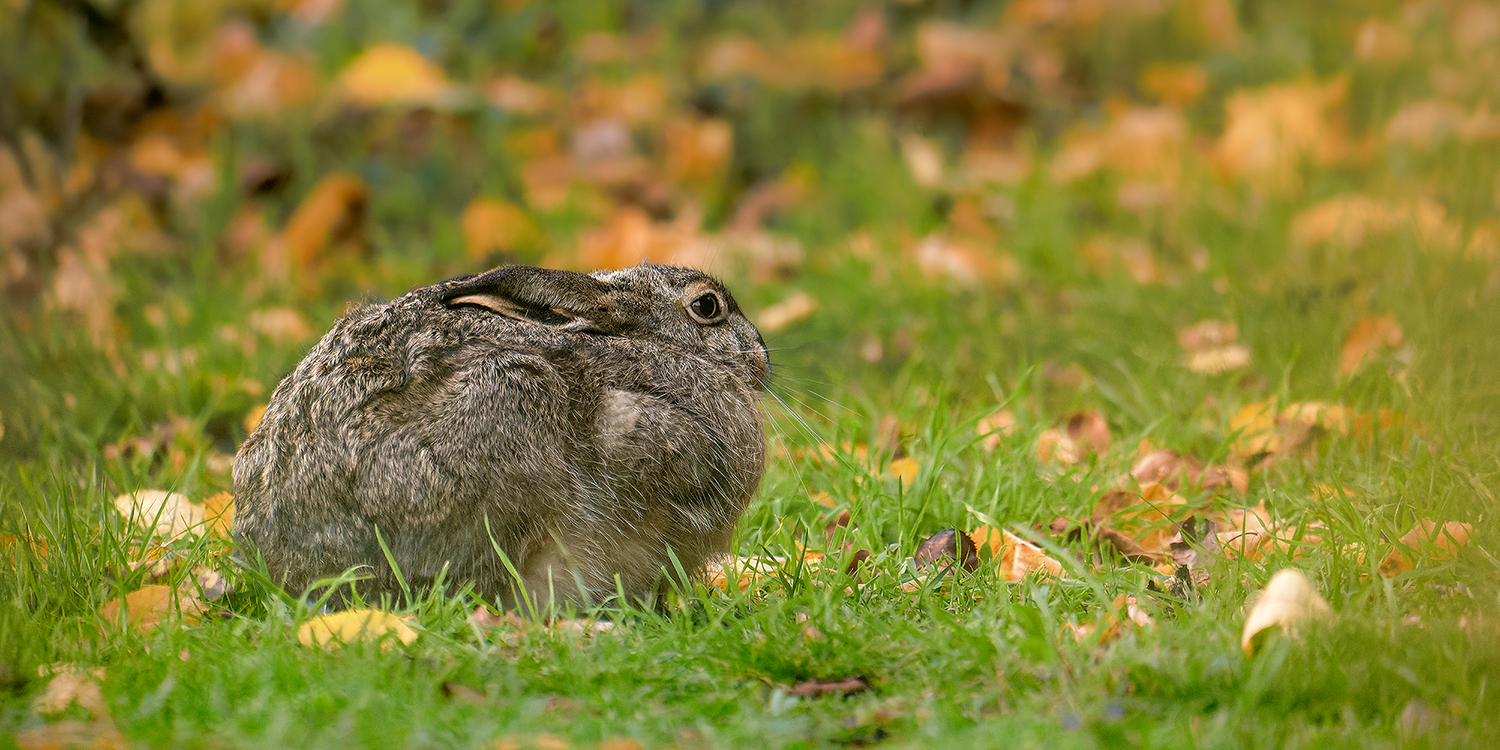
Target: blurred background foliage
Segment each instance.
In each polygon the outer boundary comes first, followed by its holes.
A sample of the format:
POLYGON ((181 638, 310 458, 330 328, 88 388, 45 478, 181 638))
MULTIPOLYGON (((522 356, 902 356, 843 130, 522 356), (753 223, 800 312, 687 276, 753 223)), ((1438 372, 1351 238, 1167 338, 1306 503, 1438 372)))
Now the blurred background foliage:
POLYGON ((1208 391, 1338 390, 1382 404, 1422 383, 1446 382, 1424 416, 1494 435, 1496 384, 1477 363, 1500 361, 1485 321, 1500 282, 1500 14, 1494 3, 1223 0, 581 1, 451 0, 3 0, 0 4, 0 367, 0 454, 17 461, 69 462, 100 456, 129 472, 179 475, 194 467, 219 487, 256 406, 344 306, 508 261, 587 269, 656 261, 700 266, 727 277, 777 349, 788 388, 826 392, 876 411, 920 386, 927 401, 992 402, 1028 367, 1038 372, 1033 410, 1052 417, 1076 405, 1082 383, 1132 428, 1200 404, 1208 391), (1165 384, 1149 398, 1117 359, 1131 346, 1161 370, 1177 366, 1174 330, 1205 316, 1238 320, 1256 367, 1210 385, 1165 384), (1416 363, 1400 332, 1373 345, 1385 366, 1378 380, 1340 369, 1338 344, 1358 321, 1409 305, 1405 338, 1427 342, 1416 363))

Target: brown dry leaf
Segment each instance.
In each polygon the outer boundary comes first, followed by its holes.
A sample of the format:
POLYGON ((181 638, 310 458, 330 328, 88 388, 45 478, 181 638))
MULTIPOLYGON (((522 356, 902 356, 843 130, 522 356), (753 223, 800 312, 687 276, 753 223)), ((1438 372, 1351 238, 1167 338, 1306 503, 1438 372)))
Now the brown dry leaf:
POLYGON ((919 544, 913 555, 916 566, 920 569, 934 568, 939 569, 949 565, 958 564, 964 571, 973 572, 980 568, 976 545, 970 535, 958 532, 953 528, 948 528, 933 535, 919 544))
POLYGON ((757 79, 773 86, 792 89, 823 89, 839 93, 865 88, 878 82, 883 73, 884 63, 878 48, 859 43, 857 39, 827 35, 809 35, 770 47, 743 35, 730 35, 710 43, 701 57, 698 74, 701 79, 722 80, 743 76, 757 79))
POLYGON ((942 181, 945 167, 943 154, 933 142, 916 134, 906 134, 901 139, 902 154, 914 182, 919 186, 926 188, 936 188, 942 181))
POLYGON ((1272 520, 1263 501, 1251 508, 1232 508, 1211 515, 1217 526, 1216 535, 1219 547, 1227 557, 1254 560, 1261 559, 1265 549, 1275 543, 1272 520))
POLYGON ((1170 106, 1181 108, 1198 99, 1207 89, 1208 79, 1206 71, 1200 66, 1195 64, 1183 64, 1179 65, 1159 63, 1153 63, 1145 67, 1140 76, 1139 84, 1143 92, 1170 106))
POLYGON ((1346 337, 1340 354, 1339 373, 1343 378, 1353 374, 1364 364, 1383 350, 1391 350, 1400 347, 1404 339, 1404 334, 1400 325, 1390 316, 1364 317, 1357 322, 1346 337))
POLYGON ((117 496, 112 503, 120 514, 153 531, 155 535, 170 541, 180 539, 191 533, 202 533, 206 520, 204 508, 193 503, 183 495, 162 490, 148 489, 117 496))
POLYGON ((337 76, 335 87, 340 97, 347 102, 362 106, 428 107, 440 110, 450 108, 460 100, 464 92, 449 81, 442 69, 409 46, 397 44, 379 44, 366 49, 350 62, 337 76))
POLYGON ((1458 136, 1468 119, 1468 113, 1458 104, 1449 100, 1433 98, 1407 103, 1391 117, 1384 129, 1384 138, 1388 144, 1400 145, 1420 150, 1429 150, 1451 137, 1458 136))
POLYGON ((93 750, 126 750, 131 747, 112 721, 93 721, 64 720, 33 727, 17 732, 13 737, 19 750, 63 750, 67 748, 89 748, 93 750))
POLYGON ((531 115, 541 114, 559 108, 564 98, 562 94, 550 88, 529 82, 515 75, 504 75, 491 80, 484 85, 484 97, 493 106, 500 109, 531 115))
POLYGON ((871 686, 864 677, 853 677, 842 680, 824 681, 813 680, 801 683, 794 687, 787 689, 789 694, 807 698, 816 698, 826 694, 843 695, 869 690, 871 686))
POLYGON ((1414 553, 1429 550, 1431 559, 1447 559, 1455 555, 1459 547, 1466 545, 1472 532, 1472 525, 1460 522, 1449 522, 1439 525, 1430 519, 1423 517, 1411 531, 1401 537, 1400 544, 1380 565, 1378 571, 1382 576, 1391 577, 1413 570, 1416 563, 1414 553))
MULTIPOLYGON (((333 245, 353 240, 357 242, 361 232, 369 192, 363 181, 353 175, 335 174, 324 178, 309 193, 271 244, 280 246, 277 257, 266 258, 268 270, 279 274, 291 267, 304 272, 321 262, 333 245)), ((266 251, 267 256, 274 254, 269 246, 266 251)))
POLYGON ((1014 435, 1017 430, 1016 418, 1011 410, 1002 408, 980 419, 976 426, 976 433, 981 439, 982 446, 986 452, 990 452, 997 448, 1003 439, 1014 435))
POLYGON ((232 493, 227 492, 220 492, 205 499, 202 504, 203 508, 203 515, 207 522, 206 533, 228 539, 230 537, 234 516, 234 505, 232 493))
POLYGON ((1176 534, 1176 524, 1190 510, 1182 497, 1172 493, 1161 484, 1146 484, 1140 494, 1117 490, 1104 493, 1096 503, 1090 518, 1096 527, 1110 527, 1132 538, 1149 554, 1158 555, 1168 551, 1171 537, 1176 534))
POLYGON ((1077 464, 1091 454, 1102 453, 1112 442, 1107 423, 1098 412, 1079 412, 1070 416, 1062 426, 1048 429, 1039 436, 1037 450, 1038 459, 1045 464, 1055 460, 1064 464, 1077 464))
POLYGON ((316 98, 318 90, 318 74, 312 66, 301 60, 269 50, 256 50, 248 68, 221 87, 216 94, 219 105, 230 117, 266 117, 276 115, 287 108, 310 103, 316 98))
POLYGON ((715 249, 699 233, 699 215, 691 211, 682 211, 672 223, 657 223, 639 206, 624 206, 615 212, 605 227, 587 232, 581 237, 578 258, 580 263, 589 268, 625 268, 645 261, 693 266, 707 266, 710 255, 715 249))
POLYGON ((1242 648, 1248 656, 1253 656, 1260 644, 1258 635, 1272 628, 1278 627, 1288 635, 1294 636, 1301 624, 1315 618, 1331 616, 1332 612, 1326 601, 1319 595, 1305 575, 1299 570, 1288 568, 1277 572, 1263 590, 1247 617, 1242 634, 1242 648))
POLYGON ((915 40, 921 67, 897 83, 897 102, 905 106, 913 106, 926 103, 939 105, 950 102, 981 99, 985 97, 1003 99, 1010 81, 1010 71, 1018 46, 1012 36, 1002 32, 994 32, 945 21, 929 21, 918 27, 915 40))
POLYGON ((1357 58, 1363 61, 1385 64, 1401 63, 1409 54, 1411 49, 1411 41, 1408 33, 1398 25, 1388 23, 1376 18, 1370 18, 1362 23, 1356 32, 1354 49, 1357 58))
POLYGON ((662 136, 666 173, 672 181, 701 187, 717 180, 727 167, 733 154, 733 129, 727 121, 720 119, 678 119, 667 123, 662 130, 662 136))
POLYGON ((1167 197, 1173 193, 1179 180, 1188 141, 1188 126, 1181 112, 1168 107, 1151 108, 1125 107, 1114 110, 1107 126, 1103 130, 1079 129, 1065 137, 1063 147, 1051 164, 1050 175, 1055 182, 1069 183, 1088 176, 1101 169, 1109 168, 1123 176, 1153 185, 1167 197))
POLYGON ((1294 217, 1290 227, 1290 234, 1294 246, 1307 247, 1327 243, 1350 249, 1359 247, 1366 239, 1410 227, 1425 244, 1435 248, 1458 248, 1461 235, 1461 229, 1447 217, 1446 209, 1426 197, 1406 202, 1393 202, 1355 194, 1331 197, 1305 210, 1294 217))
POLYGON ((64 663, 39 667, 39 676, 52 676, 42 693, 33 700, 32 711, 41 714, 54 714, 63 712, 76 702, 96 719, 103 719, 109 716, 99 683, 105 676, 104 667, 86 669, 75 664, 64 663))
POLYGON ((1224 346, 1236 342, 1238 335, 1238 326, 1235 322, 1209 319, 1179 329, 1177 336, 1178 343, 1187 353, 1224 346))
POLYGON ((977 286, 989 281, 1013 278, 1017 270, 1014 259, 1007 255, 998 255, 984 243, 965 237, 951 237, 941 232, 934 232, 909 249, 910 256, 925 275, 932 278, 944 278, 964 286, 977 286))
POLYGON ((731 573, 737 573, 737 577, 733 585, 740 591, 745 591, 756 585, 759 581, 774 574, 784 561, 773 557, 740 557, 726 555, 718 559, 710 561, 705 565, 705 581, 708 586, 729 592, 731 573))
POLYGON ((1140 238, 1096 235, 1086 238, 1079 250, 1091 269, 1100 274, 1112 273, 1122 267, 1136 283, 1143 285, 1157 284, 1163 281, 1162 270, 1150 245, 1140 238))
POLYGON ((810 316, 818 307, 817 300, 805 292, 796 291, 781 301, 765 309, 757 316, 756 323, 758 329, 764 333, 776 333, 810 316))
POLYGON ((522 209, 504 200, 488 198, 475 198, 465 209, 461 220, 466 256, 472 260, 481 260, 493 253, 532 247, 540 241, 540 233, 535 223, 522 209))
POLYGON ((126 625, 139 631, 148 631, 157 628, 174 612, 178 612, 185 623, 196 624, 205 609, 188 581, 178 589, 163 585, 150 585, 128 594, 122 599, 117 598, 105 604, 99 611, 100 617, 111 626, 119 622, 122 606, 125 613, 126 625))
POLYGON ((315 333, 303 315, 295 309, 288 307, 274 307, 252 311, 248 317, 247 327, 274 343, 282 345, 298 344, 311 338, 315 333))
POLYGON ((302 624, 298 631, 298 641, 304 646, 318 645, 329 648, 357 640, 383 641, 382 646, 390 647, 389 637, 408 645, 418 638, 418 634, 399 617, 379 610, 359 609, 319 616, 302 624))
POLYGON ((43 559, 49 557, 51 549, 49 544, 43 539, 24 534, 19 536, 13 534, 0 532, 0 556, 4 556, 10 564, 16 563, 16 557, 12 550, 16 545, 24 543, 30 550, 35 557, 43 559))
POLYGON ((1322 165, 1341 159, 1347 150, 1343 126, 1334 115, 1334 110, 1344 102, 1347 92, 1347 79, 1339 78, 1328 82, 1306 81, 1270 85, 1259 89, 1235 92, 1226 103, 1226 125, 1223 135, 1213 144, 1212 159, 1217 169, 1225 176, 1276 190, 1292 189, 1298 185, 1298 168, 1305 158, 1322 165))

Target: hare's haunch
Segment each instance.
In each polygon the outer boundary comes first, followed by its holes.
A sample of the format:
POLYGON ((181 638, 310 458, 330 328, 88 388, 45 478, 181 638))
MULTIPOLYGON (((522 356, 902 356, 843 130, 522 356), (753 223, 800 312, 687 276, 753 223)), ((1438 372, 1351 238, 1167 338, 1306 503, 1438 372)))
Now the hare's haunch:
POLYGON ((400 590, 381 541, 410 587, 430 587, 444 569, 450 584, 473 583, 479 594, 512 607, 518 603, 517 574, 529 595, 541 601, 595 603, 618 593, 649 603, 664 589, 663 571, 699 572, 709 558, 727 549, 734 526, 759 485, 766 462, 759 401, 770 371, 763 339, 719 282, 697 271, 647 263, 626 270, 585 274, 512 265, 414 290, 386 304, 368 305, 347 313, 278 386, 258 427, 241 447, 234 464, 235 537, 262 556, 273 577, 294 594, 356 566, 371 577, 358 585, 366 597, 400 590))

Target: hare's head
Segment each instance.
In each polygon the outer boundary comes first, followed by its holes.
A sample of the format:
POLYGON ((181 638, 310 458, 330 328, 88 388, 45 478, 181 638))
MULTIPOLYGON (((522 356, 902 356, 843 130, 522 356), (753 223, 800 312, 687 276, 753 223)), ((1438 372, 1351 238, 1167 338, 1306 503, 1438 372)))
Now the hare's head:
POLYGON ((440 287, 441 302, 450 307, 477 306, 502 315, 560 331, 586 333, 655 342, 713 360, 741 373, 750 387, 764 391, 769 375, 769 359, 763 340, 722 283, 698 270, 645 263, 622 270, 584 273, 511 265, 474 276, 454 280, 440 287))

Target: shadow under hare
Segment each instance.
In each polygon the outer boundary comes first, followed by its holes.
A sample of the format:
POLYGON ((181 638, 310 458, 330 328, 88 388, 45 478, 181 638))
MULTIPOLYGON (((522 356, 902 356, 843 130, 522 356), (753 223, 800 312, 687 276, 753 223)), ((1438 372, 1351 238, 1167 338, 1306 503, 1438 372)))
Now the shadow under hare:
POLYGON ((274 579, 294 594, 358 565, 369 578, 357 584, 363 597, 401 591, 381 541, 412 589, 472 582, 478 595, 512 608, 520 605, 516 576, 538 603, 594 604, 620 593, 650 606, 668 586, 663 571, 701 572, 705 562, 727 549, 734 526, 760 484, 766 459, 759 399, 769 378, 769 357, 760 335, 719 281, 694 270, 645 263, 632 269, 586 274, 513 265, 416 289, 388 303, 363 306, 344 315, 275 390, 263 418, 238 452, 234 468, 235 538, 261 555, 274 579))

